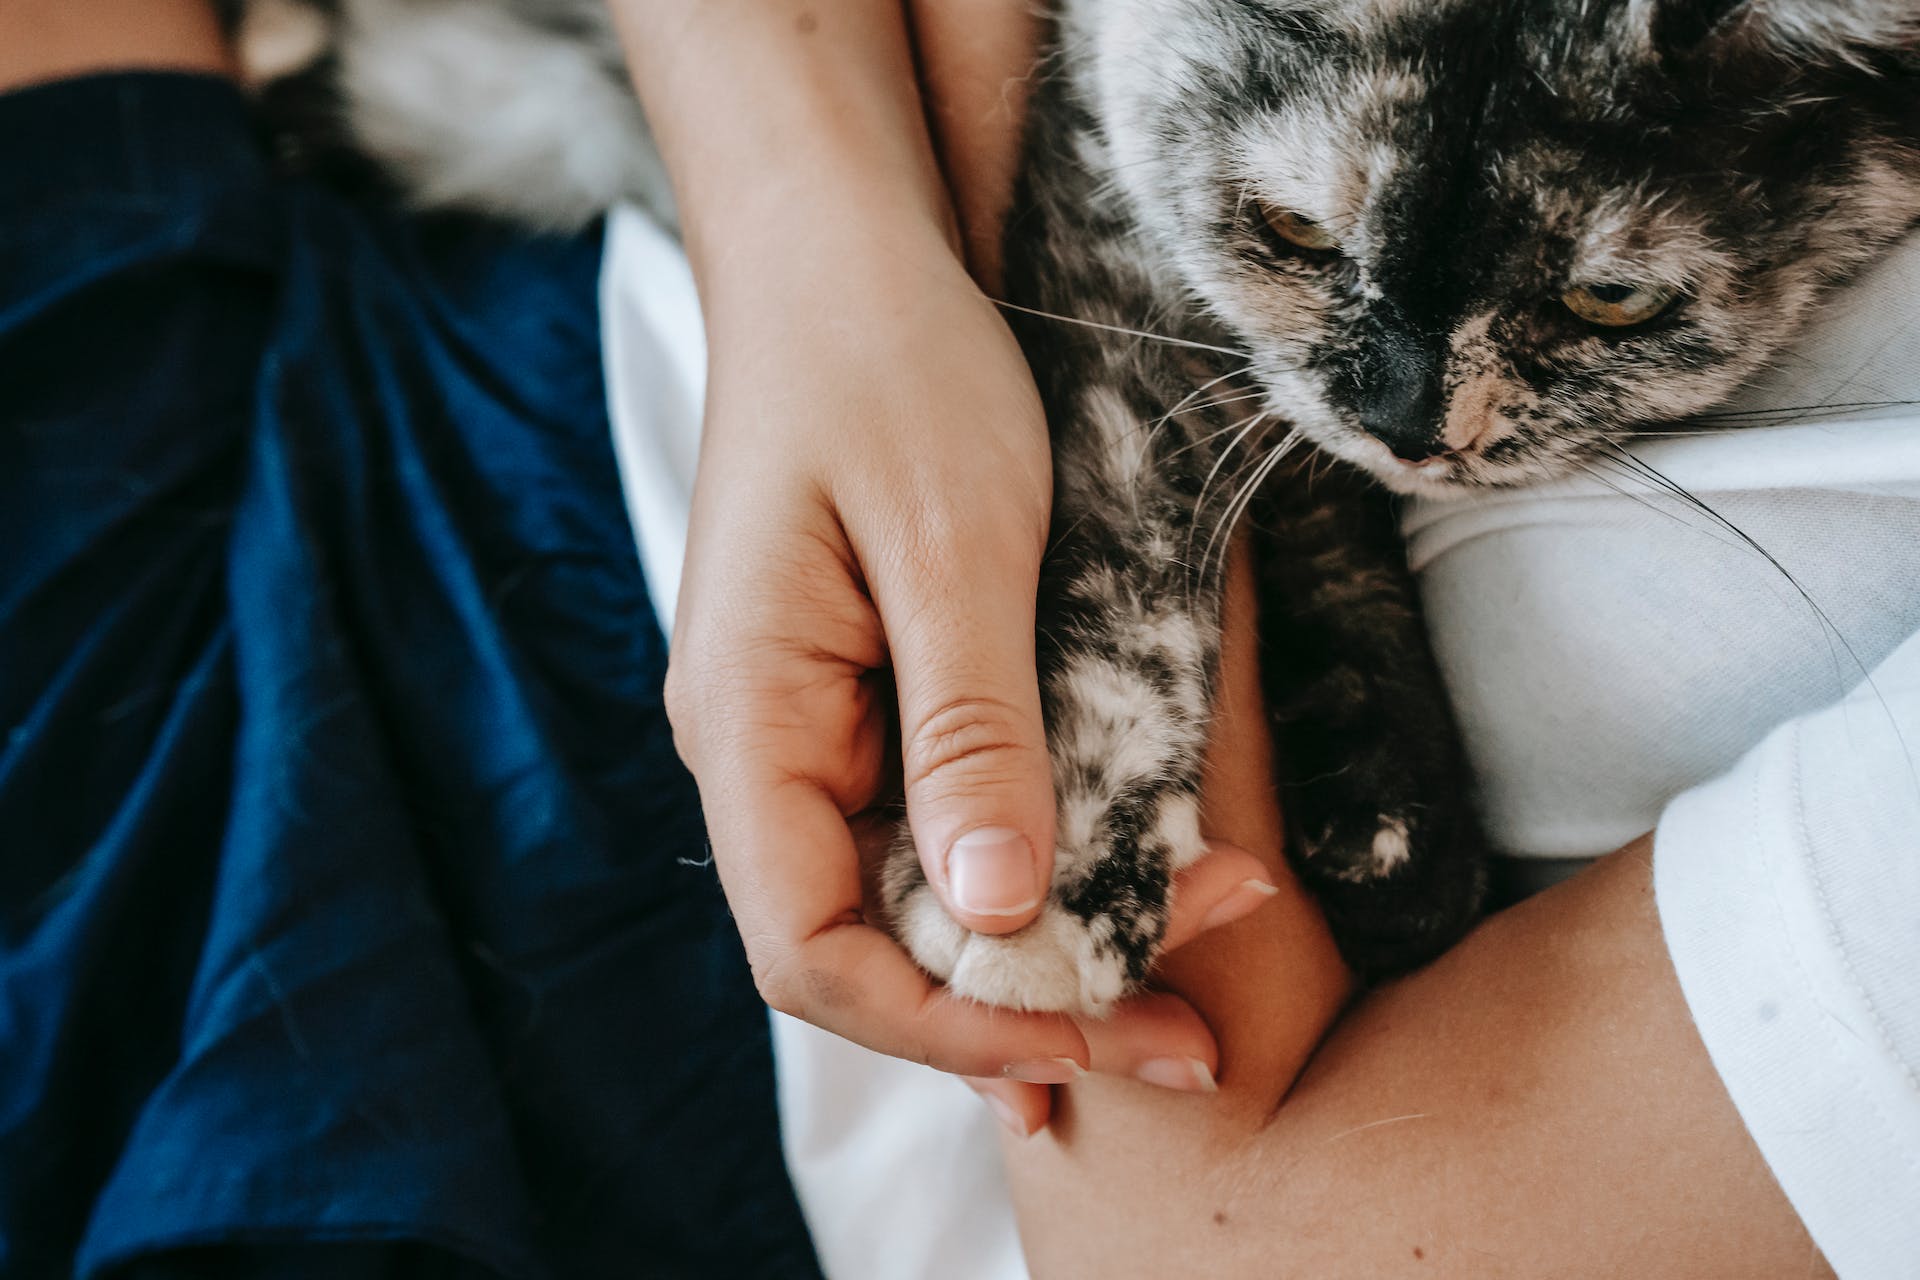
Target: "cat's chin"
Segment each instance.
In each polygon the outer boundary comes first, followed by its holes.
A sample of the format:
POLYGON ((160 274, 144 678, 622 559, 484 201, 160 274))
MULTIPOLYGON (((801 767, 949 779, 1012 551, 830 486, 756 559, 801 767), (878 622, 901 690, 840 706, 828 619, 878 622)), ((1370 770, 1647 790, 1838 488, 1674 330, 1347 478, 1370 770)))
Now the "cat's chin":
POLYGON ((1386 487, 1394 492, 1410 496, 1433 497, 1458 496, 1483 486, 1463 478, 1454 464, 1444 459, 1422 464, 1408 463, 1386 452, 1384 460, 1365 468, 1386 487))
POLYGON ((1430 459, 1422 463, 1411 463, 1397 457, 1383 443, 1371 436, 1355 432, 1342 432, 1316 439, 1315 443, 1322 451, 1367 473, 1391 491, 1404 495, 1430 497, 1459 496, 1469 491, 1484 487, 1484 483, 1463 475, 1458 464, 1447 458, 1430 459))
POLYGON ((1558 472, 1550 465, 1512 463, 1489 464, 1483 459, 1471 456, 1463 458, 1441 457, 1414 464, 1400 458, 1373 436, 1344 431, 1324 438, 1316 438, 1315 445, 1323 452, 1359 469, 1396 494, 1433 499, 1459 499, 1493 490, 1522 487, 1554 478, 1558 472))

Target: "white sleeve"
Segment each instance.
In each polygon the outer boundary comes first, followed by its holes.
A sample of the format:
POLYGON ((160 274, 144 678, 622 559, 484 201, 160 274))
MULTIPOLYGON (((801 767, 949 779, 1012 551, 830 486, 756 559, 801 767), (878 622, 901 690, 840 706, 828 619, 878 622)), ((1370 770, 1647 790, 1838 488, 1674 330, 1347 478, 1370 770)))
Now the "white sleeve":
POLYGON ((1707 1049, 1745 1124, 1807 1229, 1843 1280, 1913 1279, 1920 1266, 1920 635, 1900 646, 1847 700, 1778 728, 1729 773, 1674 800, 1656 830, 1654 877, 1659 914, 1680 984, 1707 1049))

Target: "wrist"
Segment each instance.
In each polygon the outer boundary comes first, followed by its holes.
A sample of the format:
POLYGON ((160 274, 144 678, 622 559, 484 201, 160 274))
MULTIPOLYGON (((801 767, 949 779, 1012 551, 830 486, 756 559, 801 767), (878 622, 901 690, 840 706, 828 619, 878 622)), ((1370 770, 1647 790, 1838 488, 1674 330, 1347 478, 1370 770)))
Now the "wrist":
POLYGON ((612 0, 638 88, 675 185, 690 258, 703 284, 737 277, 747 281, 824 256, 839 243, 884 245, 929 234, 958 246, 957 225, 927 130, 900 0, 837 0, 830 6, 798 0, 612 0))
POLYGON ((848 209, 846 217, 799 216, 762 229, 752 240, 714 241, 714 251, 695 257, 694 265, 712 352, 765 353, 765 344, 801 345, 824 355, 836 346, 856 352, 864 363, 881 358, 878 349, 895 339, 908 344, 925 341, 925 321, 946 316, 950 324, 954 302, 984 301, 945 225, 915 211, 876 203, 848 209))

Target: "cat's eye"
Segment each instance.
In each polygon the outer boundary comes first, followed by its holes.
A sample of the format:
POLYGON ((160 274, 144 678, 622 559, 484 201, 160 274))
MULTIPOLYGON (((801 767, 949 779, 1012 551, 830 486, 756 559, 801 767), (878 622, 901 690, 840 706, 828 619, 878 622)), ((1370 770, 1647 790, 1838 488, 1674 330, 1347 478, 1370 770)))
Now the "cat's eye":
POLYGON ((1340 248, 1338 240, 1319 224, 1291 212, 1262 204, 1259 213, 1273 233, 1294 246, 1316 253, 1338 252, 1340 248))
POLYGON ((1679 295, 1677 290, 1657 284, 1592 283, 1574 286, 1561 295, 1561 301, 1576 317, 1595 325, 1613 328, 1622 328, 1643 323, 1654 318, 1669 308, 1679 295))

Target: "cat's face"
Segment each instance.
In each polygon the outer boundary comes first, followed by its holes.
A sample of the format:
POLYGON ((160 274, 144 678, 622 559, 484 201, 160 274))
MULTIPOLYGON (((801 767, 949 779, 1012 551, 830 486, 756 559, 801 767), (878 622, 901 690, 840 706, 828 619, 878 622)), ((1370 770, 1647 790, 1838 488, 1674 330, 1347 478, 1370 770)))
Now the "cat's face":
POLYGON ((1068 35, 1086 44, 1090 97, 1120 185, 1183 279, 1235 336, 1276 411, 1321 445, 1407 492, 1519 483, 1559 473, 1633 430, 1709 409, 1779 354, 1825 286, 1857 269, 1920 219, 1920 26, 1911 0, 1079 0, 1068 11, 1068 35))

